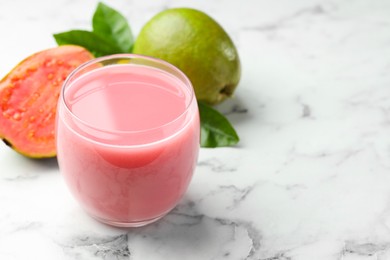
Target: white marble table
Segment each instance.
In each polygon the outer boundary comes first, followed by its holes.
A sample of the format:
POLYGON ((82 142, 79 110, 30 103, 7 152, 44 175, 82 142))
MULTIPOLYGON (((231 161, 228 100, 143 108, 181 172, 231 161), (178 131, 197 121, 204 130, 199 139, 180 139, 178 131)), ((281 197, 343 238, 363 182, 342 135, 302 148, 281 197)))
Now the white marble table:
MULTIPOLYGON (((195 1, 184 0, 132 1, 116 0, 105 2, 120 11, 130 20, 135 35, 150 17, 164 8, 180 6, 194 7, 209 13, 224 26, 236 43, 242 60, 243 76, 235 97, 219 107, 229 118, 241 136, 241 143, 236 148, 202 149, 196 172, 188 192, 179 206, 159 222, 146 227, 128 230, 108 227, 88 217, 70 195, 61 177, 56 160, 34 161, 20 156, 4 145, 0 145, 0 260, 38 259, 43 260, 81 259, 132 260, 146 259, 195 260, 208 259, 293 260, 355 260, 390 259, 390 1, 384 0, 299 0, 259 1, 255 0, 195 1)), ((0 74, 4 75, 21 60, 36 51, 55 46, 51 34, 74 28, 89 29, 91 17, 97 1, 50 0, 0 0, 0 74)))

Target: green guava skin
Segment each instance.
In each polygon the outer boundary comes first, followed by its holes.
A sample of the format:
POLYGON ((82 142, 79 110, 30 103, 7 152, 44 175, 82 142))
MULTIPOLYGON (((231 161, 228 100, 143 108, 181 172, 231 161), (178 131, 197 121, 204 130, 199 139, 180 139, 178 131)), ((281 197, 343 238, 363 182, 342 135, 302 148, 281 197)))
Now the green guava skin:
POLYGON ((167 61, 177 67, 185 73, 190 80, 194 88, 197 99, 211 105, 217 104, 232 96, 239 82, 241 74, 241 68, 239 56, 237 50, 228 34, 225 31, 216 21, 206 14, 198 10, 187 8, 173 8, 161 12, 152 18, 142 29, 138 36, 134 46, 133 53, 151 56, 167 61))

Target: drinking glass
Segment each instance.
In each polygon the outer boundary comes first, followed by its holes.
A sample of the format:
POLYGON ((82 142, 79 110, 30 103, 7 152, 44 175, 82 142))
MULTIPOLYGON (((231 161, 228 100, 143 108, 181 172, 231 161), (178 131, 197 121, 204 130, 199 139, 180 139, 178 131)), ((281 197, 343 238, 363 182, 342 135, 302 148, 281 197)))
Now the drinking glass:
POLYGON ((193 175, 198 155, 200 130, 198 109, 195 95, 190 81, 178 68, 164 61, 146 56, 130 54, 119 54, 97 58, 82 65, 73 71, 64 82, 58 104, 56 124, 56 134, 57 156, 61 173, 71 193, 88 214, 100 221, 114 226, 133 227, 146 225, 161 218, 176 206, 186 191, 193 175))

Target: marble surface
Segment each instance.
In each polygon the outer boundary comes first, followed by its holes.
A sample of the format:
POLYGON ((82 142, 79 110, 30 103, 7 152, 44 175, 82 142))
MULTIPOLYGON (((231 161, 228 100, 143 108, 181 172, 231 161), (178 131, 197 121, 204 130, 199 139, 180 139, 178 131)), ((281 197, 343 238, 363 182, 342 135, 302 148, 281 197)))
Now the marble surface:
MULTIPOLYGON (((210 14, 223 25, 237 45, 242 61, 243 75, 235 97, 218 107, 234 125, 241 137, 241 143, 235 148, 202 149, 194 178, 184 199, 172 212, 160 221, 147 227, 127 230, 109 227, 99 223, 87 216, 70 195, 62 179, 55 159, 40 161, 29 160, 17 154, 4 145, 0 145, 0 260, 36 259, 97 259, 114 260, 135 259, 178 259, 319 260, 390 260, 390 1, 384 0, 279 0, 275 1, 257 0, 191 1, 187 0, 127 1, 111 0, 106 3, 120 10, 130 21, 135 35, 151 16, 166 8, 180 6, 195 7, 210 14)), ((91 17, 96 5, 96 0, 34 0, 0 0, 0 74, 4 75, 21 60, 32 53, 56 45, 50 34, 74 28, 89 29, 91 17)))

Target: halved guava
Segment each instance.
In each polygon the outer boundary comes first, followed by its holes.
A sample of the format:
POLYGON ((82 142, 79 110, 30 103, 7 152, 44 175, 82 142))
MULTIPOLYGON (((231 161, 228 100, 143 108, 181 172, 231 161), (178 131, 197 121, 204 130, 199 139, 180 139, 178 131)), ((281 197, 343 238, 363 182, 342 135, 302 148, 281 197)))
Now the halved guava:
POLYGON ((41 51, 30 56, 21 62, 8 74, 0 81, 0 138, 8 145, 18 152, 26 156, 33 158, 41 158, 54 157, 56 154, 55 141, 55 122, 57 103, 62 85, 67 76, 77 67, 83 63, 93 58, 92 54, 82 47, 70 45, 66 45, 41 51))

